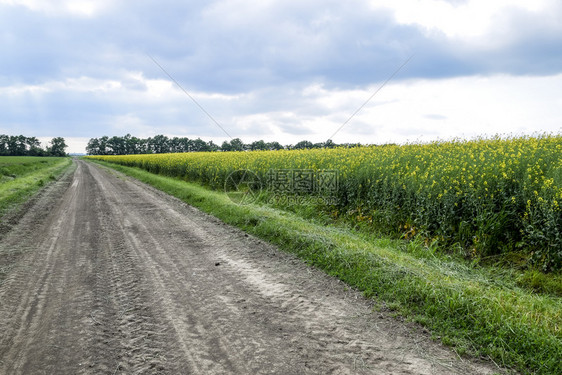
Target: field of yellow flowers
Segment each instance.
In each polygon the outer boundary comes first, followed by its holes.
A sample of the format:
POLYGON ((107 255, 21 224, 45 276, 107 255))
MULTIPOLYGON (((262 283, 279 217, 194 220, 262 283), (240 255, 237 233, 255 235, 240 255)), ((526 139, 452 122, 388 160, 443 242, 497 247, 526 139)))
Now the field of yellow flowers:
POLYGON ((407 238, 418 237, 429 243, 436 242, 444 246, 456 246, 466 250, 476 258, 518 254, 545 271, 561 270, 562 264, 562 135, 542 135, 531 137, 498 137, 489 139, 463 140, 418 144, 326 149, 238 152, 211 152, 171 154, 111 156, 96 156, 92 158, 134 167, 203 184, 215 189, 223 189, 229 175, 236 170, 251 170, 264 181, 269 180, 271 170, 287 170, 338 171, 338 182, 334 205, 324 208, 335 216, 346 216, 367 227, 407 238))

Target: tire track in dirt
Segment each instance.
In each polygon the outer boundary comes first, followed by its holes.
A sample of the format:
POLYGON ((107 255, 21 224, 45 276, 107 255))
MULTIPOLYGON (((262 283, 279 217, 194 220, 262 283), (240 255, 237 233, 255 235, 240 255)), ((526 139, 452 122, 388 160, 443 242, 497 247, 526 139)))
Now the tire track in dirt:
POLYGON ((98 217, 97 226, 93 231, 98 238, 93 245, 96 260, 93 272, 93 299, 90 317, 92 321, 90 336, 94 339, 90 342, 92 355, 88 359, 88 366, 95 373, 165 373, 163 363, 162 351, 170 348, 157 335, 166 329, 153 316, 145 302, 146 294, 141 283, 143 276, 124 243, 123 234, 119 229, 119 222, 111 213, 112 199, 106 192, 103 184, 97 182, 89 169, 84 167, 95 201, 91 202, 98 217))
POLYGON ((38 201, 34 207, 51 208, 46 212, 31 209, 13 230, 0 240, 0 255, 20 253, 0 287, 0 373, 5 374, 368 374, 485 374, 499 371, 489 364, 461 359, 429 339, 427 334, 372 310, 369 302, 340 282, 278 250, 135 180, 82 161, 77 161, 78 168, 71 180, 64 181, 38 201))
MULTIPOLYGON (((68 186, 68 180, 56 183, 62 188, 67 188, 60 205, 52 207, 40 200, 35 208, 39 214, 39 220, 45 219, 44 210, 52 209, 52 215, 47 215, 48 225, 38 225, 34 213, 29 211, 15 231, 10 232, 0 244, 1 255, 13 253, 23 254, 22 259, 4 281, 0 289, 0 329, 3 333, 0 343, 0 352, 2 360, 0 364, 1 373, 52 373, 50 369, 66 366, 68 357, 62 354, 69 345, 80 352, 85 347, 84 338, 78 334, 82 317, 72 315, 75 306, 86 299, 87 290, 75 288, 79 278, 81 269, 85 264, 83 254, 77 252, 65 253, 61 245, 69 242, 74 233, 63 231, 64 227, 75 228, 76 214, 73 206, 77 193, 76 185, 68 186), (45 340, 34 340, 40 336, 45 340)), ((52 194, 46 194, 42 199, 48 199, 57 196, 55 185, 52 194)))

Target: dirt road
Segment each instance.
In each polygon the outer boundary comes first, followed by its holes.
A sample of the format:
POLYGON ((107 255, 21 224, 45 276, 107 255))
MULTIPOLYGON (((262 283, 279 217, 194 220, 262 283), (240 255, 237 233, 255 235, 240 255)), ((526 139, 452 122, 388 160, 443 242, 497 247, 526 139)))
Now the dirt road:
POLYGON ((0 244, 0 263, 5 275, 0 281, 0 374, 364 374, 483 374, 498 371, 489 365, 461 359, 448 350, 432 342, 420 329, 414 330, 382 313, 371 311, 368 301, 341 283, 268 245, 143 184, 106 169, 78 160, 76 171, 48 188, 12 230, 3 234, 0 244))

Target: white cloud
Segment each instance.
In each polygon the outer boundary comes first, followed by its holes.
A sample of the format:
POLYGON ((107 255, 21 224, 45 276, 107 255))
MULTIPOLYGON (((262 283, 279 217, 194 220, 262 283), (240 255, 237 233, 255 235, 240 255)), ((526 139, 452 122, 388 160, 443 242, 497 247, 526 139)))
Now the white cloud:
POLYGON ((63 81, 50 81, 39 84, 30 85, 20 84, 9 86, 0 87, 0 95, 11 96, 16 96, 28 94, 37 95, 45 95, 51 93, 69 92, 80 93, 107 93, 113 91, 120 90, 122 86, 121 82, 114 80, 95 79, 90 77, 80 77, 76 78, 68 78, 63 81))
POLYGON ((363 124, 373 127, 373 131, 369 138, 376 142, 404 142, 408 140, 462 137, 474 137, 480 135, 511 134, 530 134, 543 131, 558 132, 562 131, 562 115, 558 109, 562 94, 558 89, 562 84, 562 74, 554 76, 538 77, 520 77, 503 75, 467 77, 436 80, 418 80, 387 86, 376 99, 389 102, 378 105, 374 103, 368 106, 351 121, 334 140, 345 140, 350 141, 357 138, 353 130, 363 124))
POLYGON ((501 19, 503 13, 514 10, 537 13, 542 12, 548 9, 548 5, 552 5, 552 0, 536 0, 532 1, 524 0, 470 0, 458 2, 451 2, 443 0, 404 0, 400 1, 390 0, 371 0, 372 8, 384 8, 393 10, 397 22, 401 24, 412 24, 421 26, 429 32, 442 32, 447 36, 453 38, 485 40, 485 36, 497 26, 496 22, 501 19))
MULTIPOLYGON (((394 143, 463 137, 469 138, 484 135, 492 136, 496 134, 530 134, 542 132, 562 132, 562 115, 558 110, 562 95, 558 89, 562 84, 562 75, 542 77, 521 77, 501 75, 431 80, 415 80, 399 83, 392 83, 387 86, 333 138, 335 142, 394 143)), ((374 86, 366 90, 331 90, 315 84, 302 90, 302 95, 293 98, 296 110, 289 108, 282 112, 241 115, 236 117, 236 124, 243 124, 247 126, 228 130, 234 135, 244 134, 243 139, 247 142, 263 138, 289 144, 305 139, 315 142, 325 141, 378 87, 374 86), (269 137, 263 134, 263 126, 271 130, 269 137)), ((255 106, 267 108, 268 98, 262 97, 255 106)))
POLYGON ((86 17, 93 17, 106 10, 110 7, 113 1, 107 0, 24 0, 0 0, 0 5, 18 6, 22 6, 32 11, 43 13, 50 16, 58 16, 68 14, 75 16, 86 17))

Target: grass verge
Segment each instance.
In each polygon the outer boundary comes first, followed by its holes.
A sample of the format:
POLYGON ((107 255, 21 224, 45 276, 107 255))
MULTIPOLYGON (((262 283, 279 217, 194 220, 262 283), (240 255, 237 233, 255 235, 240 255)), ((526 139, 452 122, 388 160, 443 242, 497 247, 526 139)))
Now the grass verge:
POLYGON ((398 314, 429 328, 435 338, 452 347, 458 354, 488 357, 500 366, 515 369, 528 374, 562 374, 562 331, 562 299, 556 296, 535 294, 517 286, 509 277, 503 278, 500 272, 494 274, 488 270, 477 268, 429 253, 415 240, 404 249, 394 241, 379 240, 342 228, 320 225, 288 212, 261 205, 240 206, 234 203, 223 193, 206 189, 199 185, 150 173, 140 169, 95 161, 151 185, 231 224, 270 242, 362 291, 366 296, 380 301, 398 314))
POLYGON ((44 186, 48 182, 57 179, 72 163, 70 158, 33 158, 27 157, 31 162, 27 163, 26 157, 1 157, 0 162, 10 160, 3 168, 10 171, 8 176, 2 175, 2 179, 0 182, 0 217, 12 210, 26 201, 44 186))

